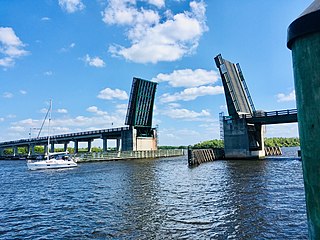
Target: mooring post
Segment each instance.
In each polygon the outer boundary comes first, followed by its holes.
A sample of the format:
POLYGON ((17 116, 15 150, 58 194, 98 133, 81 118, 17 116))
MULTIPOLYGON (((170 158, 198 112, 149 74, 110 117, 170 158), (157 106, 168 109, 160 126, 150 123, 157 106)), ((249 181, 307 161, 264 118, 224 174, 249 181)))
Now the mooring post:
POLYGON ((292 57, 296 96, 298 115, 298 122, 301 148, 302 162, 307 210, 309 239, 320 239, 320 146, 320 57, 320 0, 315 0, 296 20, 291 23, 288 29, 288 38, 287 47, 292 50, 292 57))

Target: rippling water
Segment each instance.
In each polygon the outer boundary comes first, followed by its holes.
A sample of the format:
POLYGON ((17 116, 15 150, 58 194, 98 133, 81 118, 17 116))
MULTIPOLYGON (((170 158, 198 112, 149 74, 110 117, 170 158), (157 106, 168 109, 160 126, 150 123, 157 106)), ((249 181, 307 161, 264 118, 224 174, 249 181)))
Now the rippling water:
POLYGON ((171 158, 152 160, 121 161, 79 164, 79 168, 63 170, 28 171, 24 161, 0 161, 0 239, 211 239, 307 239, 307 228, 303 182, 301 164, 289 150, 283 152, 291 158, 273 158, 261 161, 217 161, 203 164, 195 168, 188 168, 186 157, 171 158))

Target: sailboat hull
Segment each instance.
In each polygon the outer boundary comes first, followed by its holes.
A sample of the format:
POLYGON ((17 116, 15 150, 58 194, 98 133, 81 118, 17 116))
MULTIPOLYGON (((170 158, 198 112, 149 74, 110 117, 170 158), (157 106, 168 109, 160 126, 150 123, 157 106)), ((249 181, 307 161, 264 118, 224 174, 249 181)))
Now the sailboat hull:
POLYGON ((54 160, 47 160, 32 162, 27 162, 27 166, 29 170, 37 170, 50 169, 69 168, 77 167, 77 165, 75 162, 68 160, 58 160, 52 159, 54 160))

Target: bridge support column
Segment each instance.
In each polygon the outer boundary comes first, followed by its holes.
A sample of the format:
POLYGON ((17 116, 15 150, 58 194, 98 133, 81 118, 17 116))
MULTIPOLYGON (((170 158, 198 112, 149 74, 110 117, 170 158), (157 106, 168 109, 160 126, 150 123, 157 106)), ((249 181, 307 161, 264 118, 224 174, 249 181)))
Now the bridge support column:
POLYGON ((34 144, 30 144, 29 146, 28 144, 28 156, 34 155, 34 144))
POLYGON ((89 152, 93 151, 92 150, 92 140, 90 140, 92 139, 88 140, 88 144, 87 147, 88 145, 87 150, 89 152))
POLYGON ((50 152, 53 153, 54 153, 55 148, 55 144, 53 143, 51 143, 51 147, 50 152))
POLYGON ((18 154, 18 148, 19 147, 15 146, 13 148, 13 156, 17 156, 18 154))
POLYGON ((79 145, 78 140, 75 140, 74 143, 74 153, 78 153, 79 149, 79 145))
POLYGON ((45 155, 48 151, 48 145, 46 143, 44 146, 44 153, 45 155))
POLYGON ((117 138, 116 141, 116 151, 119 151, 117 152, 121 151, 121 138, 117 138))
POLYGON ((122 151, 137 151, 136 142, 136 138, 137 132, 135 128, 131 128, 129 129, 121 132, 121 139, 122 151))
POLYGON ((265 157, 264 144, 263 129, 261 125, 248 124, 245 119, 229 119, 223 121, 224 129, 224 141, 225 159, 261 159, 265 157))
POLYGON ((4 148, 0 148, 0 156, 4 156, 4 148))
POLYGON ((103 151, 104 153, 107 152, 107 146, 108 148, 107 143, 107 138, 103 138, 103 151))
POLYGON ((292 22, 288 29, 288 48, 292 50, 292 57, 296 96, 298 115, 298 121, 304 182, 305 189, 308 224, 309 239, 320 239, 320 173, 320 147, 320 98, 319 96, 320 90, 320 8, 319 1, 314 1, 306 11, 299 18, 292 22))
POLYGON ((68 149, 68 142, 65 142, 64 145, 64 151, 65 153, 68 149))

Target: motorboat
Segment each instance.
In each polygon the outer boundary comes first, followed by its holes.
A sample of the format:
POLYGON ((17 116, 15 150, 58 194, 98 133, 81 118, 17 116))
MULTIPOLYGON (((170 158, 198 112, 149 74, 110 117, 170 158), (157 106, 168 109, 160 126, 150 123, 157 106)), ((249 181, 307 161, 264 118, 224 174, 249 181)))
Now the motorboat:
POLYGON ((77 159, 73 157, 72 158, 68 152, 56 152, 54 153, 49 153, 49 155, 45 156, 43 160, 35 159, 36 160, 28 159, 27 162, 27 166, 29 170, 40 170, 49 169, 66 168, 70 168, 77 167, 77 162, 76 164, 77 159))

